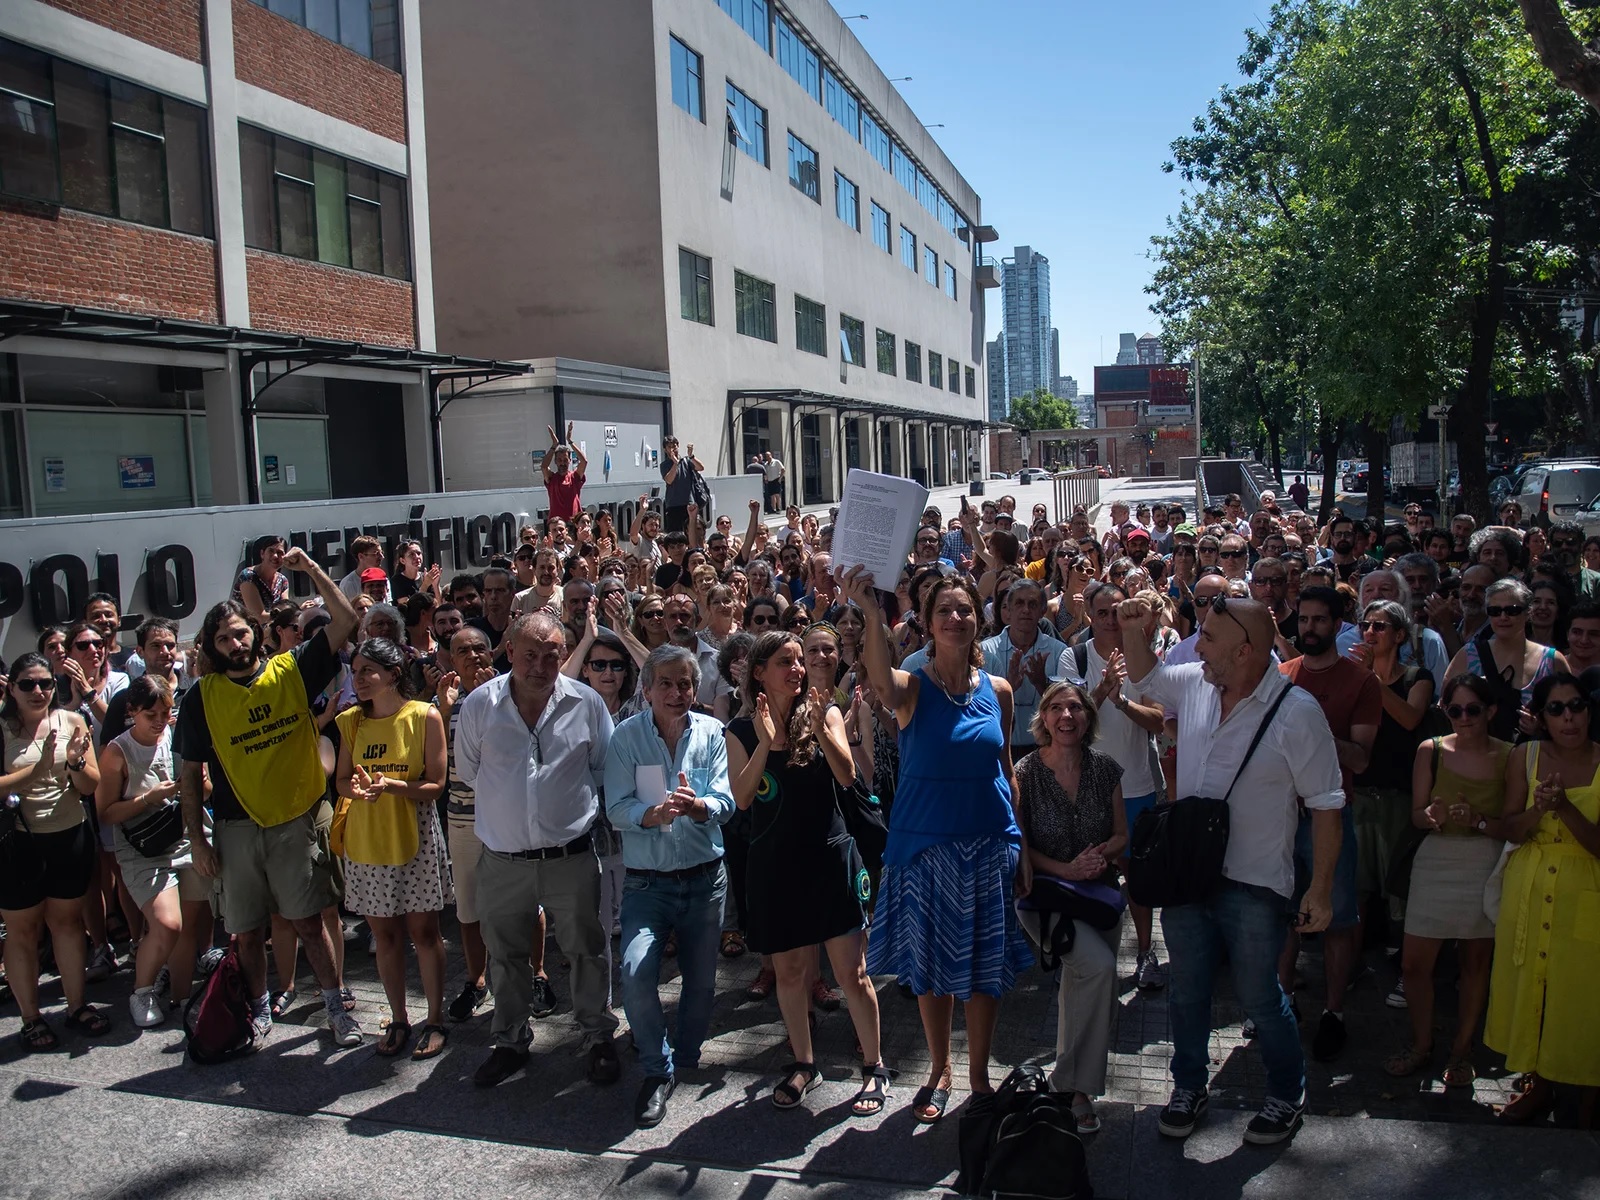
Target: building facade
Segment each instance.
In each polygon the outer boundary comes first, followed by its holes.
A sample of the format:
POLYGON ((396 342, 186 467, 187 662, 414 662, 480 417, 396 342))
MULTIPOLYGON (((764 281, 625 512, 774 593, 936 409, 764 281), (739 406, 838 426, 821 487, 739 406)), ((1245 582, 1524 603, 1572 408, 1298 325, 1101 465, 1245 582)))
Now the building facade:
MULTIPOLYGON (((787 464, 790 499, 811 504, 835 499, 848 467, 884 470, 938 485, 964 479, 981 456, 981 427, 988 413, 983 337, 985 288, 995 283, 977 248, 995 234, 981 225, 980 199, 825 0, 597 0, 581 5, 462 0, 423 8, 423 40, 434 201, 432 228, 441 337, 464 351, 502 359, 552 354, 670 375, 669 427, 716 472, 740 472, 753 454, 769 449, 787 464)), ((490 417, 517 400, 509 394, 459 402, 490 417)))
POLYGON ((1114 365, 1136 365, 1138 361, 1137 338, 1135 334, 1129 333, 1119 334, 1119 346, 1114 365))
POLYGON ((1148 333, 1138 338, 1136 345, 1136 360, 1139 365, 1161 365, 1167 362, 1166 356, 1161 339, 1156 335, 1148 333))
POLYGON ((1195 437, 1188 365, 1113 365, 1096 367, 1094 396, 1099 460, 1118 476, 1177 476, 1181 459, 1195 454, 1195 437))
POLYGON ((988 419, 993 423, 1005 422, 1009 416, 1011 394, 1007 386, 1005 340, 1003 335, 986 344, 986 361, 988 381, 988 419))
POLYGON ((1016 246, 1012 256, 1004 260, 1002 276, 1003 321, 1008 399, 1053 386, 1057 372, 1053 365, 1049 260, 1026 246, 1016 246))

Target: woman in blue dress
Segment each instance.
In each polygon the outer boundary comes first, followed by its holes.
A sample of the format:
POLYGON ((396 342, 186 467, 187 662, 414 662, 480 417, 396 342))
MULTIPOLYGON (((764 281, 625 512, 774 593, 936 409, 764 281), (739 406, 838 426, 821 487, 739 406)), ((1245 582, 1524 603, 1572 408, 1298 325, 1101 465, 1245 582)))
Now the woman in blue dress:
POLYGON ((920 616, 932 643, 927 665, 911 673, 892 668, 884 618, 869 574, 855 566, 841 576, 841 591, 866 617, 861 660, 878 697, 894 712, 900 730, 901 766, 868 954, 870 974, 896 974, 917 996, 931 1062, 930 1079, 913 1100, 913 1116, 924 1124, 939 1120, 949 1099, 951 1030, 955 999, 963 1000, 968 1037, 970 1087, 975 1094, 992 1091, 988 1065, 1001 997, 1033 960, 1014 913, 1013 896, 1027 892, 1031 878, 1015 807, 1017 788, 1009 749, 1014 697, 1006 679, 985 674, 978 635, 982 603, 971 582, 960 576, 941 577, 926 589, 920 616))

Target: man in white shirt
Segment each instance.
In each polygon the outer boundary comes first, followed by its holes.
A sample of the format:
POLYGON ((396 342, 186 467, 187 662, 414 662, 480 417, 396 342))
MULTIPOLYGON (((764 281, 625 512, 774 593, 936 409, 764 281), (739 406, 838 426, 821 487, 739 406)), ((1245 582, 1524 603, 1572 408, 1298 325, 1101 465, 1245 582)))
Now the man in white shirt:
POLYGON ((1308 693, 1294 687, 1272 665, 1274 627, 1269 611, 1256 601, 1226 597, 1215 601, 1197 642, 1198 664, 1161 665, 1140 636, 1129 636, 1149 619, 1149 598, 1136 596, 1118 606, 1128 670, 1140 691, 1178 713, 1178 796, 1226 798, 1230 811, 1230 829, 1220 884, 1204 902, 1167 907, 1162 912, 1163 932, 1171 956, 1168 1007, 1174 1042, 1174 1090, 1158 1124, 1163 1135, 1186 1138, 1207 1108, 1213 977, 1221 952, 1226 947, 1240 1004, 1254 1022, 1267 1076, 1267 1101, 1243 1135, 1248 1142, 1268 1145, 1292 1137, 1303 1121, 1306 1060, 1289 1002, 1277 979, 1277 960, 1288 926, 1300 803, 1313 815, 1313 878, 1294 923, 1303 932, 1320 932, 1331 922, 1334 873, 1342 838, 1341 810, 1345 801, 1336 747, 1321 707, 1308 693), (1245 761, 1251 741, 1287 688, 1253 755, 1245 761))
POLYGON ((477 874, 478 918, 488 955, 494 1003, 493 1051, 474 1076, 478 1086, 495 1086, 524 1066, 530 1056, 534 985, 528 950, 543 906, 561 949, 572 962, 572 1006, 588 1047, 588 1078, 597 1085, 617 1082, 621 1069, 612 1037, 618 1021, 607 1005, 606 933, 599 921, 600 874, 589 830, 596 818, 612 724, 604 703, 593 690, 560 674, 566 648, 561 623, 545 612, 516 617, 505 634, 512 670, 478 687, 461 702, 454 747, 459 778, 475 792, 474 829, 484 847, 477 874))
MULTIPOLYGON (((370 535, 361 535, 351 540, 348 553, 355 559, 355 568, 344 576, 339 583, 340 590, 352 601, 363 592, 361 575, 365 569, 381 568, 383 560, 382 546, 378 539, 370 535)), ((382 599, 387 600, 387 594, 382 599)))
POLYGON ((764 487, 767 511, 780 512, 783 506, 784 490, 783 482, 786 472, 785 464, 771 452, 764 452, 762 466, 765 483, 764 487))
POLYGON ((1007 592, 1001 615, 1006 624, 1000 634, 981 643, 987 673, 1004 677, 1012 684, 1014 717, 1010 737, 1013 761, 1034 749, 1035 741, 1031 727, 1040 697, 1050 684, 1060 677, 1060 660, 1067 647, 1063 642, 1040 632, 1039 623, 1044 614, 1045 602, 1042 585, 1031 579, 1015 580, 1007 592))

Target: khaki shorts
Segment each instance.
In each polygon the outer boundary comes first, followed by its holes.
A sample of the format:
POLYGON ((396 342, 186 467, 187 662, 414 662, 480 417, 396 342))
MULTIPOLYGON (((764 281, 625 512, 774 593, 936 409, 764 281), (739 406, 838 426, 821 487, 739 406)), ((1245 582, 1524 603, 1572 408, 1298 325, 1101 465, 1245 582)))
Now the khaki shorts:
POLYGON ((183 865, 175 866, 160 860, 141 859, 130 861, 119 857, 125 887, 138 908, 142 910, 158 896, 169 889, 177 888, 179 902, 211 901, 213 892, 213 881, 202 876, 185 861, 183 865))
POLYGON ((317 821, 319 804, 293 820, 264 829, 248 818, 217 822, 214 844, 221 863, 217 889, 225 928, 230 935, 262 928, 274 912, 291 921, 313 917, 336 901, 327 829, 317 821))
POLYGON ((473 819, 469 817, 464 819, 451 816, 448 827, 448 848, 454 887, 457 922, 474 925, 479 920, 476 902, 476 888, 478 865, 484 847, 476 835, 473 819))

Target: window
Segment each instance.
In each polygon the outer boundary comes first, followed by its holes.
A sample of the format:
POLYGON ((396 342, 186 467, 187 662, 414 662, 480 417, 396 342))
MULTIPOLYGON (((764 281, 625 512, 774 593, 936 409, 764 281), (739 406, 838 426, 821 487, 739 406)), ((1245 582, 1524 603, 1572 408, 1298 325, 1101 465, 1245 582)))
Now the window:
POLYGON ((737 333, 776 344, 774 288, 771 283, 734 271, 737 333))
POLYGON ((704 119, 703 58, 674 35, 670 39, 672 87, 673 103, 703 123, 704 119))
POLYGON ((793 187, 820 204, 819 163, 814 150, 790 132, 788 138, 789 181, 793 187))
POLYGON ((880 249, 887 253, 891 252, 890 239, 890 213, 874 201, 871 205, 872 236, 874 244, 880 249))
POLYGON ((819 104, 822 99, 820 81, 820 65, 817 56, 801 39, 798 34, 782 16, 776 17, 776 56, 781 67, 819 104))
POLYGON ((877 368, 880 373, 892 376, 897 373, 897 357, 896 336, 890 332, 878 328, 876 332, 877 346, 877 368))
POLYGON ((892 144, 891 149, 891 156, 892 172, 896 178, 909 193, 916 195, 916 167, 909 158, 901 149, 898 144, 892 144))
POLYGON ((924 245, 923 250, 923 275, 928 282, 935 287, 939 286, 939 264, 937 254, 932 247, 924 245))
POLYGON ((930 351, 928 355, 928 382, 931 387, 942 390, 943 384, 942 359, 939 353, 930 351))
POLYGON ((904 342, 905 362, 905 377, 908 382, 920 383, 922 379, 922 369, 921 346, 908 340, 904 342))
POLYGON ((824 105, 831 116, 855 139, 860 140, 860 107, 858 101, 843 82, 829 70, 825 68, 823 74, 824 105))
POLYGON ((935 186, 925 173, 918 169, 915 176, 916 186, 916 194, 919 201, 930 214, 937 215, 937 205, 938 193, 935 186))
POLYGON ((960 394, 961 369, 955 356, 949 356, 946 361, 949 392, 955 394, 960 394))
POLYGON ((681 246, 679 253, 680 277, 680 295, 681 315, 685 319, 708 325, 713 325, 711 260, 681 246))
POLYGON ((327 39, 341 44, 357 53, 393 70, 399 70, 398 0, 251 0, 256 4, 290 20, 327 39))
POLYGON ((726 86, 728 108, 737 126, 737 146, 744 153, 765 166, 769 165, 767 129, 767 111, 748 97, 731 83, 727 81, 726 86))
POLYGON ((842 360, 849 365, 865 366, 864 322, 857 318, 841 314, 840 321, 840 341, 842 360))
POLYGON ((835 175, 835 198, 836 216, 851 228, 859 232, 860 227, 859 216, 859 193, 856 185, 836 170, 835 175))
POLYGON ((771 53, 769 10, 768 0, 717 0, 718 6, 733 19, 767 52, 771 53))
POLYGON ((917 245, 915 236, 902 225, 900 231, 900 251, 902 263, 913 272, 917 270, 917 245))
POLYGON ((795 301, 796 349, 823 357, 827 355, 825 306, 796 294, 795 301))
POLYGON ((957 277, 956 268, 947 260, 944 265, 944 292, 952 299, 958 299, 957 277))
POLYGON ((969 366, 964 368, 964 387, 965 395, 969 398, 975 398, 975 384, 976 376, 974 367, 969 366))
POLYGON ((861 118, 862 141, 868 151, 886 171, 891 168, 890 140, 889 136, 868 113, 862 112, 861 118))
POLYGON ((943 193, 939 193, 937 198, 938 210, 937 214, 940 225, 954 236, 959 225, 958 219, 953 206, 943 193))
POLYGON ((0 193, 59 204, 133 222, 205 236, 212 234, 206 113, 201 108, 5 40, 0 40, 0 193))
POLYGON ((241 123, 240 138, 246 244, 256 248, 396 278, 410 278, 406 179, 241 123))

